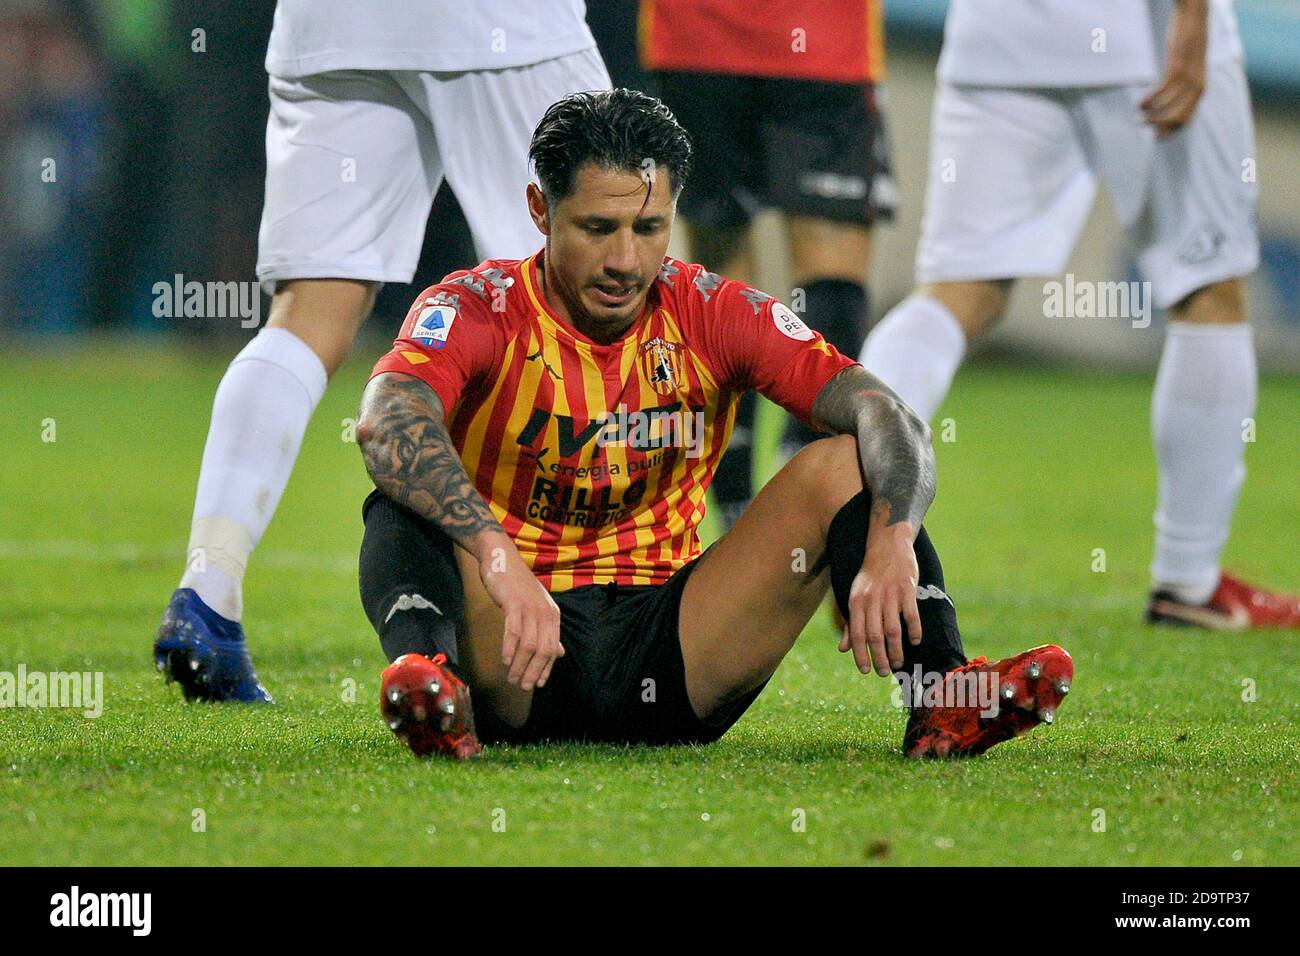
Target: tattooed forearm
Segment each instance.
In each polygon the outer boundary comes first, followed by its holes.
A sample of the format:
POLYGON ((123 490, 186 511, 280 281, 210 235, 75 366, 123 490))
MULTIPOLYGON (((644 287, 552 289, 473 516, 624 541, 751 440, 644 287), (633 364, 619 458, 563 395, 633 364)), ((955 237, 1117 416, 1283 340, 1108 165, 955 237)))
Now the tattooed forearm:
POLYGON ((830 431, 856 435, 865 483, 873 498, 872 525, 882 520, 884 526, 906 521, 917 531, 935 495, 936 475, 930 428, 900 398, 879 379, 859 366, 852 366, 835 375, 823 388, 815 401, 812 411, 815 421, 830 431))
POLYGON ((373 378, 364 391, 356 436, 368 471, 377 488, 394 500, 437 524, 451 537, 473 551, 470 542, 485 530, 503 531, 471 481, 453 445, 444 421, 444 410, 435 392, 426 384, 410 376, 388 373, 373 378))

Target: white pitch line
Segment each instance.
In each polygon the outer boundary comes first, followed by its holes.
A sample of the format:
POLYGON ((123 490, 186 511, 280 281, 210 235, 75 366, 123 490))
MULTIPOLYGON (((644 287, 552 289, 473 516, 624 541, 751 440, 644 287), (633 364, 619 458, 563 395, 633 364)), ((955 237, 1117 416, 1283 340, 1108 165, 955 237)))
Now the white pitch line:
MULTIPOLYGON (((99 564, 177 562, 178 569, 183 566, 184 546, 147 548, 131 543, 95 543, 64 540, 32 540, 0 539, 0 560, 63 561, 99 564)), ((1111 611, 1135 606, 1132 595, 1123 591, 1111 591, 1096 595, 1028 593, 988 589, 976 586, 955 592, 955 598, 963 609, 998 607, 1045 609, 1111 611)), ((358 569, 358 556, 271 549, 257 549, 248 563, 292 570, 303 570, 355 575, 358 569)))
MULTIPOLYGON (((156 547, 147 548, 131 543, 97 543, 66 540, 31 540, 0 539, 0 560, 51 561, 79 562, 96 564, 176 562, 178 569, 184 567, 185 545, 164 548, 156 547)), ((279 568, 353 574, 357 572, 358 556, 269 549, 258 549, 251 561, 279 568)))

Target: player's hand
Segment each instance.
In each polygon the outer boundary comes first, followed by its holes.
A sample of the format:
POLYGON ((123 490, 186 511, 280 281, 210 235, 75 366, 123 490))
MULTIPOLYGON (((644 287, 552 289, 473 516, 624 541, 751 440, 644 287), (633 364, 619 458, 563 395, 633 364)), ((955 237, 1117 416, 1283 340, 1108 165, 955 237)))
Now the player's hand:
POLYGON ((1167 66, 1160 85, 1140 103, 1146 122, 1154 127, 1157 139, 1162 140, 1179 130, 1191 120, 1205 86, 1208 5, 1202 0, 1185 0, 1176 7, 1169 29, 1167 66))
POLYGON ((903 665, 902 625, 899 618, 905 620, 908 638, 914 646, 921 641, 921 626, 916 596, 919 573, 913 546, 914 534, 910 525, 901 522, 891 526, 871 529, 868 535, 865 562, 852 583, 849 598, 849 623, 839 646, 841 652, 852 651, 859 670, 868 674, 873 664, 879 676, 886 676, 903 665))
POLYGON ((509 669, 508 682, 527 691, 545 685, 555 660, 566 653, 560 641, 560 611, 556 603, 527 566, 512 543, 503 536, 503 542, 486 549, 480 560, 480 576, 490 597, 502 609, 505 619, 502 652, 503 664, 509 669))

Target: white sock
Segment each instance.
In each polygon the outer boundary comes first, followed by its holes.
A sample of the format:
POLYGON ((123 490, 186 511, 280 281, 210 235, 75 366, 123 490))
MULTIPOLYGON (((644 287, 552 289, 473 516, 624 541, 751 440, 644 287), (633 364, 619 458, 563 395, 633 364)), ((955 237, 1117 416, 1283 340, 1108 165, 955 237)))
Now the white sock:
POLYGON ((239 620, 242 615, 242 582, 247 559, 269 524, 288 481, 310 418, 328 383, 325 367, 309 346, 284 328, 265 328, 234 358, 217 390, 196 495, 187 566, 179 587, 193 588, 207 605, 227 619, 239 620))
POLYGON ((869 334, 863 347, 860 359, 863 366, 886 383, 927 422, 935 415, 964 356, 966 341, 963 329, 948 308, 933 298, 912 295, 891 309, 869 334))
POLYGON ((1169 590, 1187 603, 1202 604, 1212 596, 1220 577, 1219 559, 1229 533, 1231 518, 1244 477, 1244 422, 1253 416, 1257 393, 1257 370, 1250 327, 1244 323, 1202 324, 1170 321, 1154 389, 1151 422, 1160 472, 1152 579, 1156 590, 1169 590))

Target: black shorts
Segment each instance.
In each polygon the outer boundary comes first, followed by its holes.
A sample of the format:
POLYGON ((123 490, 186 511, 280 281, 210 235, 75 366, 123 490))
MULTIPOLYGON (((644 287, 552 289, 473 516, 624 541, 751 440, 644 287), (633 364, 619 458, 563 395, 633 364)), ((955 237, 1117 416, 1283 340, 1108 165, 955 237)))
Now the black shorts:
POLYGON ((689 72, 659 72, 659 94, 691 136, 693 147, 693 168, 678 207, 691 224, 718 229, 743 227, 762 207, 773 207, 787 213, 863 225, 894 216, 897 189, 892 175, 883 118, 877 104, 875 85, 689 72))
POLYGON ((561 611, 561 640, 567 653, 555 662, 546 685, 534 691, 529 716, 522 729, 512 730, 484 708, 475 710, 476 731, 485 744, 578 741, 656 744, 711 743, 725 734, 763 690, 767 683, 721 707, 705 721, 696 716, 688 698, 678 628, 678 615, 685 584, 696 563, 692 561, 674 574, 664 585, 589 585, 552 595, 561 611))

